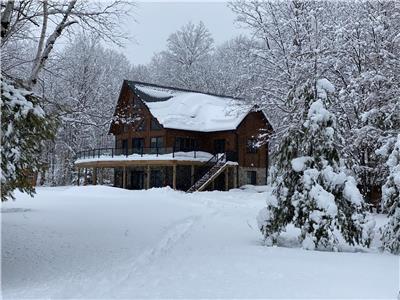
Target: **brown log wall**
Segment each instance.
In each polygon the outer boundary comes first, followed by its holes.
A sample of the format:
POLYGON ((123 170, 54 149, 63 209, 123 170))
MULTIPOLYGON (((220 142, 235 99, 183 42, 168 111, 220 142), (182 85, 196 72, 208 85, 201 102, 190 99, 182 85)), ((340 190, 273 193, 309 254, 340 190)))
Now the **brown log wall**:
MULTIPOLYGON (((137 131, 139 121, 127 126, 125 133, 123 125, 114 123, 111 127, 110 132, 115 135, 116 141, 116 148, 121 148, 123 139, 128 139, 128 148, 132 148, 132 138, 144 138, 144 147, 150 147, 150 141, 151 137, 164 137, 164 147, 174 147, 176 137, 192 138, 197 140, 199 149, 208 152, 214 152, 214 139, 225 139, 225 151, 237 152, 239 165, 245 167, 249 167, 266 168, 268 157, 268 145, 261 146, 256 153, 248 153, 247 148, 247 140, 251 138, 256 138, 260 131, 258 130, 271 128, 262 112, 250 112, 240 124, 236 130, 211 132, 208 133, 204 132, 181 130, 171 129, 151 130, 151 121, 153 117, 148 109, 145 105, 141 105, 140 110, 134 113, 140 116, 146 123, 146 131, 137 131)), ((123 115, 133 115, 134 103, 142 102, 132 91, 128 86, 124 83, 117 106, 116 112, 123 115)))

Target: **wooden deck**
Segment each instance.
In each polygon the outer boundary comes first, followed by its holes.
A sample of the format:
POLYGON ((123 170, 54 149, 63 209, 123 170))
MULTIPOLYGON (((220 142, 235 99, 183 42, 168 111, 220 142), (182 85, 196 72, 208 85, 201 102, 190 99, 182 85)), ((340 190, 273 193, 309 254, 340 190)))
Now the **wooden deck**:
MULTIPOLYGON (((172 182, 169 183, 175 190, 177 187, 177 179, 181 189, 182 187, 182 182, 189 180, 191 186, 195 183, 195 179, 199 174, 196 175, 195 170, 204 170, 204 167, 210 168, 221 159, 226 160, 227 154, 223 153, 212 155, 208 153, 210 157, 199 156, 200 152, 193 151, 193 155, 178 156, 174 153, 162 154, 145 154, 140 156, 136 155, 115 155, 116 151, 112 149, 110 157, 105 155, 98 148, 80 153, 85 155, 78 155, 78 159, 74 162, 78 175, 77 185, 81 183, 80 179, 82 175, 84 179, 83 184, 88 184, 88 174, 91 184, 97 185, 98 183, 103 184, 103 173, 102 169, 118 169, 122 173, 118 185, 124 188, 128 188, 128 181, 132 186, 131 176, 134 169, 138 168, 144 173, 145 189, 151 188, 150 179, 152 171, 162 168, 171 170, 167 172, 172 172, 172 182), (184 167, 190 167, 190 174, 182 176, 177 174, 177 168, 184 167)), ((230 172, 234 178, 232 187, 236 187, 238 179, 237 164, 228 160, 224 169, 225 175, 225 191, 230 187, 228 182, 230 177, 228 174, 230 172)))
POLYGON ((101 159, 103 160, 99 160, 76 162, 75 163, 76 168, 115 168, 124 167, 147 166, 160 166, 193 165, 197 166, 202 165, 205 161, 189 160, 151 160, 147 159, 139 160, 128 160, 130 159, 122 160, 107 160, 101 159))

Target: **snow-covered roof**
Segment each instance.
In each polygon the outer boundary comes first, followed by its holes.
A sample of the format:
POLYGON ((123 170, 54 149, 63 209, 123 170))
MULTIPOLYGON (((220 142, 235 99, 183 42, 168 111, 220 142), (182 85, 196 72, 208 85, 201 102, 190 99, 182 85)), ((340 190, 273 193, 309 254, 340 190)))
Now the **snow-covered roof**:
POLYGON ((250 111, 252 107, 244 104, 241 100, 231 97, 208 94, 198 92, 179 89, 162 87, 149 84, 133 82, 129 82, 130 86, 134 91, 147 106, 152 114, 164 128, 208 132, 230 130, 235 130, 250 111))

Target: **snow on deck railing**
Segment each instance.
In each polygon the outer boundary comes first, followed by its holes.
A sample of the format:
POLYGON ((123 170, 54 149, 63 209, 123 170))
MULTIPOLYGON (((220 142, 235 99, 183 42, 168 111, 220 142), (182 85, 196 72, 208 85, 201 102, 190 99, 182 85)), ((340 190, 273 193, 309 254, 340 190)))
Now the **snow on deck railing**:
MULTIPOLYGON (((194 149, 187 151, 176 151, 174 147, 154 147, 146 148, 100 148, 80 151, 76 155, 76 162, 99 160, 169 160, 169 159, 206 161, 212 159, 215 155, 205 151, 194 149)), ((237 161, 237 155, 233 152, 228 152, 223 155, 226 155, 226 159, 233 162, 237 161)))
POLYGON ((193 149, 189 151, 177 151, 172 147, 143 147, 141 148, 101 148, 86 150, 81 151, 76 154, 76 160, 99 159, 104 159, 108 157, 114 158, 129 157, 142 157, 149 158, 149 156, 156 157, 167 157, 175 158, 176 156, 189 158, 200 159, 209 159, 213 155, 206 152, 193 149))
MULTIPOLYGON (((204 162, 210 160, 215 159, 216 155, 205 151, 196 150, 182 151, 177 151, 172 147, 168 148, 155 147, 151 148, 101 148, 79 151, 75 157, 76 162, 107 160, 171 160, 169 159, 178 160, 195 160, 204 162)), ((224 152, 227 161, 236 162, 237 160, 237 152, 224 152)), ((222 156, 222 153, 218 154, 222 156)))

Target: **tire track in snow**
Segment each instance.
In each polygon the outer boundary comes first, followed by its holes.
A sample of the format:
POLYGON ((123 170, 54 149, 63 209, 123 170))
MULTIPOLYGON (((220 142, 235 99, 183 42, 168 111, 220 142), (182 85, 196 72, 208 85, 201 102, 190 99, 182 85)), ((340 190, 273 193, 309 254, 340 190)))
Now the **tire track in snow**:
POLYGON ((114 295, 114 291, 120 290, 126 282, 132 279, 133 277, 145 272, 148 267, 154 263, 157 259, 162 257, 169 253, 177 244, 180 241, 184 240, 195 223, 199 221, 201 217, 199 216, 191 216, 181 220, 180 220, 168 226, 162 238, 159 240, 155 246, 148 249, 143 252, 127 266, 126 265, 119 271, 129 270, 127 274, 120 278, 117 283, 113 284, 111 288, 104 292, 105 295, 114 295))

